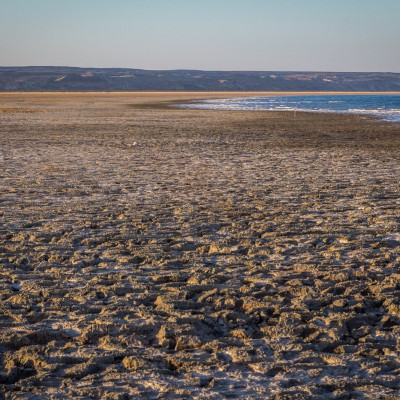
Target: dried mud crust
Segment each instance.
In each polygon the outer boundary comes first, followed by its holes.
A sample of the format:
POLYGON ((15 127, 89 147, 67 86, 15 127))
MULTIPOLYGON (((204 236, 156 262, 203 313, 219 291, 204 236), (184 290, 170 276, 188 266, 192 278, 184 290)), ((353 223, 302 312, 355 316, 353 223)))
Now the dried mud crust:
POLYGON ((0 245, 0 386, 5 398, 58 399, 64 398, 169 399, 199 398, 344 399, 399 399, 400 236, 399 227, 400 127, 354 116, 186 110, 161 107, 160 103, 181 98, 173 95, 147 95, 145 103, 158 106, 137 107, 145 99, 131 95, 20 95, 0 97, 10 111, 24 106, 41 112, 18 113, 8 112, 0 115, 1 232, 0 245))

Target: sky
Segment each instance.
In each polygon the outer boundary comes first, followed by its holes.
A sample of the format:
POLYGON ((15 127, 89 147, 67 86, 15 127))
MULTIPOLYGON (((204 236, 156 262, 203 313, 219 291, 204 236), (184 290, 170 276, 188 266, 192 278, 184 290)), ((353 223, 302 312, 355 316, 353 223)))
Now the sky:
POLYGON ((251 70, 278 71, 323 71, 400 72, 400 0, 0 0, 0 66, 51 66, 110 67, 153 69, 251 70))

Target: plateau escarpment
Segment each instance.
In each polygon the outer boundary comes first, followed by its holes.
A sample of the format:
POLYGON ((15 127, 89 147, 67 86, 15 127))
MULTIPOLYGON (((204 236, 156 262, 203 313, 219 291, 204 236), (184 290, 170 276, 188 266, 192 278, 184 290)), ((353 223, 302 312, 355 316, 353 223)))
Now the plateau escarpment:
POLYGON ((236 71, 208 71, 186 70, 157 71, 151 70, 108 68, 43 67, 0 67, 0 91, 374 91, 400 91, 400 73, 356 73, 334 72, 288 72, 236 71))

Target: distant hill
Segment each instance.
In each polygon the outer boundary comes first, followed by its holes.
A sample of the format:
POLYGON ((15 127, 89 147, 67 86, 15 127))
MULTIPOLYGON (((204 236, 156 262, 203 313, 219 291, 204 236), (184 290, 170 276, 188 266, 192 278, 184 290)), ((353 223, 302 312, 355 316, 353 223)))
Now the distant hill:
POLYGON ((296 72, 209 71, 183 70, 160 71, 152 70, 109 68, 45 67, 0 67, 0 91, 400 91, 400 73, 296 72))

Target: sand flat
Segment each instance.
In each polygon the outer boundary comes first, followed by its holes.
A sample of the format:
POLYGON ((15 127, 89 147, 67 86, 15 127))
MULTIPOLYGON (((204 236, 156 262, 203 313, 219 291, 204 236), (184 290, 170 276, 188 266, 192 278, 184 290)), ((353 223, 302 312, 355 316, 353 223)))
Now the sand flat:
POLYGON ((279 112, 248 112, 181 109, 171 107, 172 103, 206 98, 237 97, 238 93, 0 93, 0 215, 0 387, 7 398, 111 398, 119 399, 332 398, 395 399, 399 392, 400 251, 400 125, 381 122, 366 116, 279 112))

